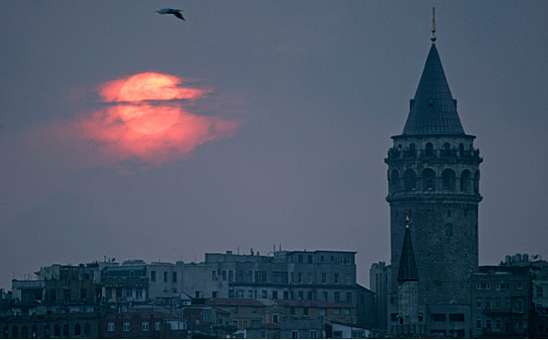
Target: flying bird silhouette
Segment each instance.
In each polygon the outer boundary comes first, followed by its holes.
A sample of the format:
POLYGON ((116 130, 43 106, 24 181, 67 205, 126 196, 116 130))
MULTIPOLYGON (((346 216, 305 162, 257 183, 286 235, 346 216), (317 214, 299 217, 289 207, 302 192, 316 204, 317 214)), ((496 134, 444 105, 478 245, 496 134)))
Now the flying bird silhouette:
POLYGON ((172 14, 176 17, 184 21, 186 21, 181 12, 183 11, 179 9, 166 8, 155 11, 157 12, 157 13, 162 15, 167 14, 172 14))

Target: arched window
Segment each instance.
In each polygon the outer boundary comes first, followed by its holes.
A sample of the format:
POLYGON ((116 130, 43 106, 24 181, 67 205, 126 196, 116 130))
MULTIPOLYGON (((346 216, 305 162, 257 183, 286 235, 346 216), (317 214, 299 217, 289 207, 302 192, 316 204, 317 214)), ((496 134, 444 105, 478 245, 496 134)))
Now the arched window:
POLYGON ((427 168, 429 169, 424 169, 422 173, 423 189, 425 191, 434 191, 435 189, 435 176, 436 178, 435 172, 431 169, 427 168))
POLYGON ((10 337, 14 338, 18 338, 19 336, 19 329, 16 325, 12 326, 12 336, 10 337))
POLYGON ((21 331, 21 337, 27 339, 25 338, 29 338, 28 329, 28 327, 26 326, 22 326, 21 331))
POLYGON ((426 143, 425 148, 425 155, 429 157, 435 156, 434 155, 434 151, 433 144, 431 143, 426 143))
POLYGON ((69 335, 69 326, 68 324, 64 324, 63 327, 63 335, 64 337, 68 337, 69 335))
POLYGON ((79 323, 76 323, 74 329, 74 335, 76 336, 80 336, 81 334, 81 327, 79 323))
POLYGON ((391 173, 390 180, 390 189, 392 192, 396 192, 400 190, 401 188, 399 172, 397 170, 393 170, 391 173))
POLYGON ((85 323, 84 328, 84 335, 87 337, 89 337, 91 329, 90 325, 89 323, 85 323))
POLYGON ((409 169, 405 171, 404 176, 404 182, 405 190, 408 191, 416 190, 416 175, 414 171, 410 169, 409 169))
POLYGON ((449 156, 450 154, 450 150, 451 148, 449 143, 444 143, 442 149, 442 155, 445 156, 449 156))
POLYGON ((466 192, 464 193, 470 192, 470 188, 471 174, 469 170, 463 170, 462 174, 461 172, 460 183, 460 188, 461 192, 466 192))
POLYGON ((479 186, 480 174, 479 170, 477 170, 474 177, 474 193, 479 194, 479 186))
POLYGON ((456 177, 455 172, 451 169, 445 169, 442 173, 442 178, 443 190, 448 191, 455 191, 456 181, 456 177))

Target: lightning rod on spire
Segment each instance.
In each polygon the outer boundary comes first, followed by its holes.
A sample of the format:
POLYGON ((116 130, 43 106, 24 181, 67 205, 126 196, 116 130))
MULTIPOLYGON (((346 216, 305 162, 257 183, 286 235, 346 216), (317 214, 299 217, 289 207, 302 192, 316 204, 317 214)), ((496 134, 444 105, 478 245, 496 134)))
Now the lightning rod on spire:
POLYGON ((435 7, 432 7, 432 31, 431 41, 434 43, 436 40, 436 29, 435 12, 435 7))

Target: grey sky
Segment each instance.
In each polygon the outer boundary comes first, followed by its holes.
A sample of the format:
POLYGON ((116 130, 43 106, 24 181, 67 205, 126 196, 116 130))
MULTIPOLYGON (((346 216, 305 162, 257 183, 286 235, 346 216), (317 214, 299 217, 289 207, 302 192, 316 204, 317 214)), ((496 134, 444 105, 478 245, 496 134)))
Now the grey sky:
MULTIPOLYGON (((370 263, 389 259, 389 219, 386 192, 386 167, 383 161, 392 135, 400 133, 428 51, 432 1, 410 2, 362 1, 199 1, 174 2, 96 1, 5 1, 0 16, 0 104, 0 229, 0 287, 8 287, 13 274, 20 277, 50 263, 76 263, 109 257, 199 261, 205 252, 255 248, 266 253, 275 243, 289 249, 341 249, 358 251, 359 280, 365 284, 370 263), (216 91, 197 106, 198 113, 238 120, 242 124, 234 136, 201 146, 185 159, 149 168, 95 164, 85 161, 94 155, 70 153, 66 145, 31 138, 32 133, 53 121, 74 118, 98 109, 93 90, 102 83, 125 75, 151 70, 175 74, 216 91), (184 8, 187 22, 153 13, 159 6, 184 8)), ((546 131, 548 127, 548 1, 461 1, 437 3, 439 52, 466 132, 475 135, 483 156, 481 191, 485 199, 480 206, 480 263, 496 263, 507 253, 528 252, 548 256, 546 131)))

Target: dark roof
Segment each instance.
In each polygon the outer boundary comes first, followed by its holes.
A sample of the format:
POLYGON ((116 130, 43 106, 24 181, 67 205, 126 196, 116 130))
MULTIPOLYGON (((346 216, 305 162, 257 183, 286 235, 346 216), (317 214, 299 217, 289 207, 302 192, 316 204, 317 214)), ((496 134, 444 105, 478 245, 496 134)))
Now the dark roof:
POLYGON ((321 308, 352 308, 354 307, 351 303, 346 303, 340 302, 342 303, 329 302, 314 300, 276 300, 276 304, 280 306, 291 307, 298 307, 321 308))
POLYGON ((453 99, 440 59, 435 43, 433 43, 430 49, 414 98, 411 102, 409 115, 403 131, 403 135, 463 135, 465 134, 458 115, 456 107, 456 100, 453 99))
POLYGON ((418 276, 415 259, 414 253, 411 240, 410 229, 406 226, 405 232, 402 252, 399 265, 398 274, 397 278, 398 282, 414 281, 418 281, 418 276))
POLYGON ((216 298, 212 299, 208 299, 208 305, 217 306, 231 306, 252 307, 265 307, 265 305, 259 301, 254 299, 234 298, 216 298))

